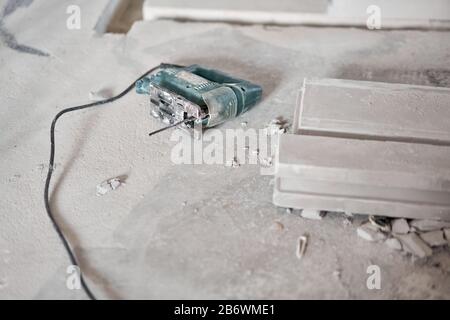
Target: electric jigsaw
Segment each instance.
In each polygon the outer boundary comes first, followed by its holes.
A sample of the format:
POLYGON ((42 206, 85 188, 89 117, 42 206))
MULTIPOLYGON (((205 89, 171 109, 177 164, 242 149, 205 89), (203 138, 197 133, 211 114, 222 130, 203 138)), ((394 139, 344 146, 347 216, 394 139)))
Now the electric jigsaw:
MULTIPOLYGON (((262 87, 248 81, 233 77, 221 71, 203 67, 195 64, 187 67, 169 66, 163 66, 150 74, 136 81, 136 92, 140 94, 146 94, 150 96, 151 114, 155 117, 160 119, 170 127, 177 126, 187 129, 191 129, 198 126, 202 128, 212 127, 238 116, 247 111, 261 99, 262 93, 262 87)), ((160 132, 164 128, 153 133, 160 132)))

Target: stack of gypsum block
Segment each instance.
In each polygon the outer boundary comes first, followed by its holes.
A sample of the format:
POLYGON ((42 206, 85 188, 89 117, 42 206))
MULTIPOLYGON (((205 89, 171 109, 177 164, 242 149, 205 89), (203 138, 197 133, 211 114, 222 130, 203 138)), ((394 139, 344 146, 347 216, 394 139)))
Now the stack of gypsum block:
POLYGON ((302 209, 312 209, 411 218, 450 220, 450 89, 443 88, 331 79, 305 80, 294 121, 293 134, 281 135, 275 163, 275 186, 273 202, 278 206, 302 209))

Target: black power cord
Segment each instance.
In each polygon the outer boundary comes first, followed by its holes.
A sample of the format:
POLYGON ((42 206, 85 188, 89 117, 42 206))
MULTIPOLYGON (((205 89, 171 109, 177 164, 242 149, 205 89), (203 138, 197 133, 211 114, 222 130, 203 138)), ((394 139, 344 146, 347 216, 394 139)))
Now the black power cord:
MULTIPOLYGON (((116 96, 103 100, 83 105, 64 109, 57 114, 54 118, 51 125, 50 134, 51 147, 48 171, 46 181, 45 183, 44 196, 45 205, 47 214, 51 221, 53 226, 65 248, 72 264, 81 269, 74 253, 68 241, 64 235, 56 219, 51 210, 49 198, 49 187, 54 168, 55 146, 55 128, 57 120, 66 113, 102 105, 113 102, 121 98, 131 91, 134 87, 136 82, 159 68, 172 67, 183 67, 178 65, 162 63, 146 72, 134 82, 127 87, 126 89, 116 96)), ((91 300, 96 300, 96 297, 89 288, 84 279, 82 272, 80 270, 80 280, 82 288, 91 300)))

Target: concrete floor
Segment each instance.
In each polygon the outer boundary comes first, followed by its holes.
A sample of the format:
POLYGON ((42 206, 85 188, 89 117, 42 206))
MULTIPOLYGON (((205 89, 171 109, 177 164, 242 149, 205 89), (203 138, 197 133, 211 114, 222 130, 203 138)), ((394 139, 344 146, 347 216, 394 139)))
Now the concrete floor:
MULTIPOLYGON (((386 245, 367 242, 356 236, 356 227, 363 219, 358 217, 352 226, 344 226, 342 216, 329 215, 321 222, 305 220, 272 205, 271 177, 260 175, 259 166, 249 165, 233 168, 217 165, 174 165, 169 160, 173 145, 168 132, 149 138, 146 133, 161 126, 148 115, 147 99, 132 93, 113 105, 71 114, 62 118, 57 127, 56 169, 53 184, 52 206, 80 256, 92 289, 101 298, 241 298, 304 299, 341 298, 450 299, 450 252, 448 247, 439 250, 427 261, 415 260, 392 251, 386 245), (127 174, 126 185, 102 197, 96 196, 95 187, 104 179, 127 174), (381 272, 381 290, 369 290, 366 285, 368 265, 379 265, 381 272), (295 254, 298 236, 309 234, 309 245, 304 259, 298 260, 295 254), (275 227, 277 221, 285 225, 282 231, 275 227)), ((242 117, 224 124, 219 129, 238 128, 243 120, 252 128, 262 128, 274 117, 292 118, 298 92, 304 77, 324 77, 449 86, 450 33, 417 31, 368 31, 363 29, 244 26, 163 21, 136 23, 127 35, 96 35, 92 30, 107 1, 69 1, 82 9, 82 30, 67 30, 66 4, 60 1, 31 2, 2 18, 3 39, 0 43, 0 123, 2 130, 0 137, 0 178, 0 298, 84 298, 83 292, 67 290, 65 281, 68 259, 46 215, 43 200, 43 189, 49 150, 49 130, 51 119, 62 108, 87 102, 91 91, 106 89, 118 93, 140 74, 161 62, 198 63, 217 68, 261 84, 264 89, 263 102, 242 117), (22 46, 14 46, 5 30, 22 46), (24 45, 46 55, 23 50, 24 45)))

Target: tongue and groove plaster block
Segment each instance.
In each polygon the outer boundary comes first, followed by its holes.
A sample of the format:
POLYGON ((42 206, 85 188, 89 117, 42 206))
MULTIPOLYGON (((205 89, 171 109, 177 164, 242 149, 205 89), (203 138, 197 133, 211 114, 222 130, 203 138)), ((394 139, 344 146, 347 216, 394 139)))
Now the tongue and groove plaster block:
POLYGON ((323 79, 313 80, 305 79, 297 108, 294 116, 293 133, 280 136, 278 152, 275 158, 274 172, 276 180, 273 200, 275 204, 287 207, 339 211, 409 218, 450 220, 450 89, 412 85, 335 79, 323 79))
MULTIPOLYGON (((276 206, 293 208, 298 209, 311 209, 335 212, 350 212, 359 214, 374 215, 393 217, 401 217, 423 219, 450 220, 450 206, 433 205, 402 201, 389 201, 385 199, 374 197, 370 198, 364 197, 354 193, 341 194, 329 193, 322 188, 312 188, 311 185, 307 185, 301 190, 298 188, 288 188, 299 180, 294 179, 280 178, 275 178, 275 183, 273 197, 273 202, 276 206), (285 187, 287 183, 289 187, 285 187)), ((335 189, 338 191, 340 186, 335 189)))
POLYGON ((409 143, 389 142, 302 135, 284 134, 279 137, 279 150, 275 165, 276 177, 297 177, 303 179, 311 179, 336 183, 347 183, 386 188, 410 188, 416 190, 435 191, 447 196, 450 191, 450 147, 409 143))
POLYGON ((409 143, 375 141, 300 135, 285 134, 280 136, 278 157, 275 165, 276 177, 273 201, 276 205, 287 207, 350 212, 398 217, 450 220, 450 157, 450 147, 409 143))
POLYGON ((450 145, 450 89, 446 88, 400 84, 392 84, 377 82, 334 79, 323 79, 313 80, 305 79, 299 103, 294 120, 293 132, 297 134, 304 134, 377 140, 398 141, 450 145))

